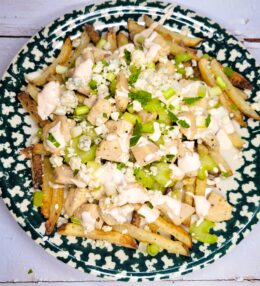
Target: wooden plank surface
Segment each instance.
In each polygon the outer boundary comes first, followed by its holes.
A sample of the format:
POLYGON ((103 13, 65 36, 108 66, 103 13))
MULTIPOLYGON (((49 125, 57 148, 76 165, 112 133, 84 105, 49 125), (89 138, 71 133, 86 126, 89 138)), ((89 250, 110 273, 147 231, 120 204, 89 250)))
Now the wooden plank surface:
MULTIPOLYGON (((96 285, 126 285, 126 283, 117 283, 100 279, 86 274, 69 267, 53 258, 37 245, 33 243, 16 223, 0 199, 0 283, 7 285, 41 285, 87 285, 91 286, 96 285), (33 274, 28 274, 29 269, 33 270, 33 274)), ((85 5, 92 1, 78 0, 64 0, 60 1, 46 0, 0 0, 0 76, 11 60, 28 38, 53 19, 67 12, 85 5)), ((237 247, 226 256, 206 268, 179 278, 175 281, 174 285, 196 286, 206 286, 260 285, 260 253, 259 249, 260 233, 260 224, 258 224, 252 233, 237 247)), ((260 37, 260 19, 259 15, 260 1, 256 0, 247 1, 241 0, 220 0, 216 1, 200 0, 181 0, 177 2, 183 4, 211 18, 241 37, 260 37)), ((250 51, 260 63, 260 52, 259 45, 255 45, 250 51)), ((171 280, 148 284, 157 285, 173 285, 171 280)), ((130 285, 138 285, 134 283, 130 285)))

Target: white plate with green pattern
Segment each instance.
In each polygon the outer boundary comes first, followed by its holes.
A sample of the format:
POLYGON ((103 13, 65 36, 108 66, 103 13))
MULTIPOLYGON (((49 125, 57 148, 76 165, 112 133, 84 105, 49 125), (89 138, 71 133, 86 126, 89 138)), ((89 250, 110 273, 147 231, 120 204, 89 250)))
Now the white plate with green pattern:
MULTIPOLYGON (((112 26, 119 28, 125 27, 127 19, 131 18, 140 21, 143 14, 148 14, 156 20, 161 16, 168 3, 144 1, 127 1, 115 0, 101 4, 88 6, 80 10, 74 11, 57 19, 30 39, 14 59, 0 82, 1 105, 0 112, 1 135, 0 140, 0 170, 2 194, 3 199, 15 219, 29 236, 51 254, 70 266, 100 277, 124 281, 149 281, 161 279, 170 279, 203 267, 224 255, 247 235, 259 219, 260 199, 259 191, 260 177, 257 173, 260 166, 260 130, 259 121, 247 120, 248 126, 240 131, 246 141, 245 147, 242 153, 241 166, 235 173, 232 179, 228 179, 225 183, 228 201, 233 205, 233 218, 227 222, 218 223, 214 233, 219 236, 219 242, 214 245, 201 244, 195 241, 189 257, 182 257, 162 251, 155 258, 139 252, 105 243, 94 242, 86 239, 64 237, 54 234, 49 237, 45 236, 44 219, 32 203, 32 185, 30 164, 20 153, 20 149, 24 147, 32 132, 33 122, 17 100, 17 94, 25 85, 25 74, 43 67, 52 61, 66 36, 74 36, 80 32, 86 23, 93 23, 98 30, 103 31, 112 26)), ((166 25, 177 31, 184 26, 188 27, 191 33, 205 39, 199 48, 204 52, 216 57, 219 61, 227 64, 240 72, 250 80, 254 87, 249 100, 253 101, 260 98, 260 70, 255 61, 245 48, 232 36, 217 24, 205 17, 200 16, 192 11, 176 5, 173 15, 166 21, 166 25)))

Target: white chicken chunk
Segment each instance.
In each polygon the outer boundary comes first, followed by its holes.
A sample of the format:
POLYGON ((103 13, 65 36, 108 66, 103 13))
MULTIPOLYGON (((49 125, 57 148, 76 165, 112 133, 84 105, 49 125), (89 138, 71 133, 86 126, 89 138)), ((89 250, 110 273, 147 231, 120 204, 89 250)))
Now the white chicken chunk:
POLYGON ((105 124, 108 130, 108 133, 113 133, 118 135, 119 136, 127 134, 129 136, 133 129, 133 124, 125 120, 121 120, 117 121, 110 120, 105 123, 107 124, 105 124))
POLYGON ((96 157, 102 159, 115 162, 123 162, 126 160, 123 160, 123 153, 124 155, 123 149, 120 143, 120 138, 116 137, 112 140, 103 140, 98 147, 96 154, 96 157))
POLYGON ((54 171, 55 183, 60 184, 66 185, 67 184, 71 184, 71 179, 73 179, 73 173, 72 169, 68 166, 64 164, 63 165, 55 168, 54 171))
POLYGON ((98 99, 93 106, 90 111, 87 118, 90 123, 96 126, 100 126, 104 124, 107 121, 111 114, 112 109, 111 104, 108 100, 104 99, 98 99))
POLYGON ((149 164, 155 161, 159 161, 161 157, 158 153, 159 149, 158 146, 151 142, 147 140, 146 141, 146 142, 141 144, 137 144, 136 146, 131 147, 131 150, 137 162, 140 166, 144 166, 149 164))

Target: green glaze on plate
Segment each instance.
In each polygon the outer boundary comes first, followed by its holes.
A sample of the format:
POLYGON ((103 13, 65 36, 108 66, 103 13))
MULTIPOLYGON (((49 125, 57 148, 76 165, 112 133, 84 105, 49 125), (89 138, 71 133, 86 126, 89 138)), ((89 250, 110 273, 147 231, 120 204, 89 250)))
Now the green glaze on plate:
MULTIPOLYGON (((195 242, 189 257, 179 257, 173 254, 169 254, 165 251, 161 252, 155 257, 151 257, 139 252, 104 243, 78 238, 61 237, 57 234, 47 237, 44 233, 44 221, 42 216, 32 204, 32 186, 30 162, 24 159, 19 150, 26 145, 33 129, 33 122, 17 100, 17 93, 25 87, 25 74, 36 70, 50 63, 58 51, 66 36, 76 36, 86 23, 93 23, 97 29, 104 31, 108 27, 114 26, 118 28, 126 25, 127 18, 132 18, 141 22, 141 15, 148 14, 156 19, 163 14, 166 3, 145 1, 125 1, 116 0, 96 5, 91 5, 66 15, 54 21, 38 33, 27 43, 13 60, 0 83, 1 106, 0 111, 0 171, 2 194, 3 199, 15 219, 29 236, 51 254, 70 266, 100 277, 124 281, 149 281, 161 279, 169 279, 199 269, 221 257, 247 235, 259 218, 259 205, 260 197, 259 192, 260 178, 256 171, 260 169, 260 131, 259 122, 248 119, 248 129, 242 129, 241 133, 246 141, 245 147, 242 153, 242 165, 232 178, 227 180, 225 186, 229 202, 234 206, 233 217, 230 221, 217 224, 215 233, 220 237, 217 245, 205 245, 195 242)), ((166 25, 175 30, 180 30, 185 24, 193 34, 205 38, 200 50, 215 57, 220 61, 239 71, 251 81, 255 87, 250 97, 251 102, 260 98, 260 68, 256 66, 256 62, 248 52, 237 40, 218 25, 207 18, 199 16, 192 11, 176 5, 173 16, 166 21, 166 25)))

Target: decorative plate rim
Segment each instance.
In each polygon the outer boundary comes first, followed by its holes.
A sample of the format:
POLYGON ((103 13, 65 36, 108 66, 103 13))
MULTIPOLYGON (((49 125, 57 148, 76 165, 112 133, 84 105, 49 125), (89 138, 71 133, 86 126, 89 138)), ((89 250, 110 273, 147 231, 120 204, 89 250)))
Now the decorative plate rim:
MULTIPOLYGON (((145 276, 143 271, 140 276, 134 271, 130 271, 120 274, 118 271, 109 269, 104 269, 90 265, 83 268, 74 265, 74 256, 66 262, 49 248, 44 237, 31 226, 30 222, 25 219, 25 222, 20 220, 16 214, 19 214, 19 210, 8 202, 11 198, 8 194, 7 188, 3 176, 0 180, 0 194, 5 204, 13 217, 18 224, 31 239, 49 253, 56 258, 72 267, 93 275, 111 280, 124 281, 139 282, 157 280, 172 279, 205 267, 228 253, 245 238, 249 235, 259 220, 260 206, 256 211, 246 225, 237 232, 237 238, 234 244, 231 239, 215 251, 205 258, 203 262, 196 265, 197 262, 192 262, 190 267, 172 274, 170 269, 161 270, 159 274, 154 271, 150 272, 145 276), (32 239, 35 234, 38 239, 32 239), (219 254, 216 258, 213 256, 219 254)), ((98 7, 102 4, 108 4, 114 2, 119 6, 123 6, 128 1, 120 0, 111 1, 107 0, 96 4, 92 3, 78 8, 64 14, 54 19, 28 39, 26 42, 15 55, 3 74, 0 81, 0 88, 4 80, 8 75, 8 71, 11 65, 16 63, 19 55, 28 45, 30 42, 35 40, 38 34, 52 26, 55 21, 59 21, 64 17, 76 17, 80 12, 84 12, 94 6, 98 7)), ((213 25, 215 25, 219 32, 232 39, 242 48, 243 52, 247 54, 247 57, 255 61, 255 69, 260 71, 260 67, 247 49, 237 38, 216 22, 213 21, 202 13, 195 12, 185 5, 176 4, 176 6, 194 14, 196 16, 202 17, 209 21, 213 25)), ((148 5, 141 8, 151 8, 150 3, 155 1, 135 0, 133 2, 129 2, 129 6, 133 6, 136 10, 138 3, 145 3, 148 5)), ((172 4, 171 2, 163 1, 157 1, 159 5, 172 4)), ((0 160, 0 172, 6 169, 0 160)), ((53 245, 51 246, 59 250, 59 246, 53 245)), ((0 114, 0 119, 2 115, 0 114)))

